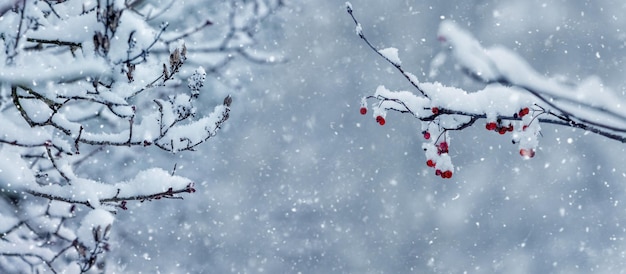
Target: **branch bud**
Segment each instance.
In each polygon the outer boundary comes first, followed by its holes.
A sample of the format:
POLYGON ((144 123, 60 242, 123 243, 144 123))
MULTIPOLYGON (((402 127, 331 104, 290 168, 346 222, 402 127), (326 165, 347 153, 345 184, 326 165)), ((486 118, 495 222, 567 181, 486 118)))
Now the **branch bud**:
POLYGON ((232 102, 232 98, 231 95, 228 95, 228 96, 224 98, 224 100, 223 104, 229 107, 230 107, 232 102))

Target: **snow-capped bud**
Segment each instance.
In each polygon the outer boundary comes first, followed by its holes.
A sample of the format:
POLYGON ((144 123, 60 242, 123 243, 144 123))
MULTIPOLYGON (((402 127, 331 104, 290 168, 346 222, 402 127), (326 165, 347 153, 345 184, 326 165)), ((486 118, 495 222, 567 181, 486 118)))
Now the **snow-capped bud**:
POLYGON ((190 88, 193 97, 197 97, 199 95, 199 91, 203 86, 206 79, 206 71, 200 65, 188 79, 188 87, 190 88))

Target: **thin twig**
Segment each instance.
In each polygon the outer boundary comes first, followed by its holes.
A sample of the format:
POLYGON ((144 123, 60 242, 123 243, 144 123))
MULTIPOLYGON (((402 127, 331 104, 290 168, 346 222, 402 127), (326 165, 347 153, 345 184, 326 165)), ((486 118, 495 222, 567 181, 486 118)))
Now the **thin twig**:
MULTIPOLYGON (((375 52, 381 57, 396 68, 409 82, 413 86, 425 97, 428 98, 426 94, 416 81, 413 80, 413 75, 406 72, 401 66, 401 65, 390 60, 371 44, 369 40, 364 35, 362 29, 358 33, 359 37, 375 52)), ((360 28, 361 26, 354 15, 351 7, 347 5, 347 11, 353 20, 356 26, 360 28)))

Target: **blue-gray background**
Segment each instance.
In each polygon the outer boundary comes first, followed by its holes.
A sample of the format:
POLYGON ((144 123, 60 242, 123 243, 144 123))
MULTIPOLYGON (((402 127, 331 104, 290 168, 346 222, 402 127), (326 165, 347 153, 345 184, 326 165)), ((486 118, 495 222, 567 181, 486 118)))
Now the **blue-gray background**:
MULTIPOLYGON (((202 146, 198 152, 177 154, 166 161, 162 152, 150 151, 133 156, 142 160, 126 163, 139 168, 153 158, 165 169, 178 163, 177 173, 196 180, 198 192, 180 201, 161 201, 129 204, 130 210, 118 214, 114 246, 109 262, 132 272, 193 273, 463 273, 616 273, 626 269, 625 221, 626 213, 624 144, 583 132, 544 124, 538 153, 533 160, 523 161, 509 138, 485 131, 480 122, 474 128, 452 133, 451 154, 457 169, 452 180, 439 179, 426 167, 421 145, 419 122, 405 114, 390 113, 383 128, 369 116, 358 115, 359 97, 370 94, 381 84, 393 90, 410 89, 406 81, 359 40, 342 1, 290 1, 290 5, 266 22, 265 42, 268 49, 284 54, 291 61, 281 65, 259 66, 242 62, 237 64, 249 72, 234 75, 246 85, 244 90, 235 92, 231 119, 217 137, 202 146)), ((435 36, 441 18, 452 19, 469 30, 486 46, 500 44, 517 51, 538 71, 552 77, 566 77, 574 82, 595 74, 618 93, 624 95, 624 58, 626 39, 626 5, 621 1, 356 1, 351 2, 366 34, 377 47, 397 47, 404 66, 422 81, 438 81, 472 90, 481 87, 465 77, 448 61, 436 79, 427 78, 431 59, 442 49, 435 36)), ((225 86, 208 85, 206 93, 227 94, 225 86)), ((207 95, 207 109, 219 99, 207 95)))

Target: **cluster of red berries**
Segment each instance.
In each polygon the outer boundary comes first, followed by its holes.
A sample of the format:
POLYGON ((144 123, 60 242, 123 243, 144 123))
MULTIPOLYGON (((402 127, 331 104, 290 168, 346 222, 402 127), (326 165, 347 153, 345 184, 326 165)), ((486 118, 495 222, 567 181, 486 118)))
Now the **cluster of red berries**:
POLYGON ((377 122, 382 126, 386 123, 385 118, 379 115, 376 118, 376 122, 377 122))
MULTIPOLYGON (((502 125, 501 121, 499 118, 497 122, 488 122, 485 127, 487 130, 491 131, 495 131, 502 135, 506 133, 507 132, 511 132, 514 130, 514 126, 510 123, 506 126, 502 125)), ((528 107, 524 107, 526 108, 523 108, 513 115, 514 118, 521 118, 530 113, 530 109, 528 107)), ((527 127, 526 124, 523 128, 524 131, 527 127)))
MULTIPOLYGON (((383 116, 379 115, 376 118, 376 122, 380 124, 381 126, 385 124, 386 122, 383 116)), ((367 108, 363 106, 360 109, 360 114, 363 115, 367 114, 367 108)))
MULTIPOLYGON (((453 174, 451 170, 447 170, 443 171, 439 169, 436 169, 435 171, 435 175, 438 176, 440 176, 442 178, 451 178, 453 174)), ((426 163, 428 167, 435 168, 436 168, 436 163, 434 160, 430 159, 426 162, 426 163)))
MULTIPOLYGON (((445 142, 438 143, 440 144, 437 147, 437 151, 438 155, 445 154, 449 153, 449 148, 447 142, 443 141, 445 142)), ((447 170, 443 171, 439 169, 436 169, 435 172, 436 176, 440 176, 442 178, 451 178, 453 174, 452 170, 447 170)), ((436 164, 435 160, 431 159, 428 159, 426 163, 428 167, 435 168, 436 168, 436 164)))
POLYGON ((509 123, 509 125, 508 126, 504 126, 502 125, 500 120, 499 119, 498 123, 494 122, 488 122, 485 127, 487 130, 491 131, 495 131, 502 135, 506 133, 507 132, 512 132, 514 129, 513 125, 509 123))
MULTIPOLYGON (((500 119, 496 122, 488 122, 485 126, 487 130, 492 131, 496 131, 500 134, 505 134, 506 132, 510 132, 514 130, 513 126, 510 122, 508 126, 503 126, 500 119)), ((519 152, 522 157, 531 158, 535 156, 535 150, 531 148, 522 148, 519 152)), ((530 113, 530 109, 528 107, 524 107, 512 116, 517 119, 522 118, 530 113)), ((528 127, 528 125, 523 125, 522 131, 525 131, 528 127)))

